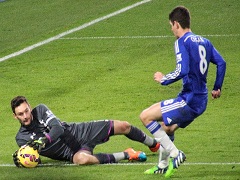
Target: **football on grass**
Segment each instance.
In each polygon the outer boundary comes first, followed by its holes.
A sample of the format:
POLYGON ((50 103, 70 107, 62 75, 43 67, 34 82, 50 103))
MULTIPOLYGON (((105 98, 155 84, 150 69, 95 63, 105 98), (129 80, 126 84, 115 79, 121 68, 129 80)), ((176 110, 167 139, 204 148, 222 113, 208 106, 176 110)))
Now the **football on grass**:
POLYGON ((18 151, 17 156, 19 160, 22 165, 23 166, 27 168, 33 168, 37 166, 39 162, 40 158, 38 151, 33 149, 32 147, 28 146, 25 146, 21 147, 18 151))

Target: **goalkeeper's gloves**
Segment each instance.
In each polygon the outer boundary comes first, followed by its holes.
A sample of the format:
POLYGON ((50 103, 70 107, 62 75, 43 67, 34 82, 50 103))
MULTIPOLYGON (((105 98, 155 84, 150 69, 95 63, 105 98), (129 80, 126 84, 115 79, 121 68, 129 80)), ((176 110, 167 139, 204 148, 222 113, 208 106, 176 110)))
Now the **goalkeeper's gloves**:
POLYGON ((13 153, 15 154, 12 154, 13 159, 14 163, 17 167, 23 167, 23 166, 20 161, 17 155, 18 154, 18 150, 17 150, 13 153))
POLYGON ((40 154, 41 149, 45 147, 45 146, 48 141, 49 140, 45 137, 41 137, 37 140, 32 140, 27 143, 27 145, 28 145, 33 148, 33 149, 38 151, 40 154))

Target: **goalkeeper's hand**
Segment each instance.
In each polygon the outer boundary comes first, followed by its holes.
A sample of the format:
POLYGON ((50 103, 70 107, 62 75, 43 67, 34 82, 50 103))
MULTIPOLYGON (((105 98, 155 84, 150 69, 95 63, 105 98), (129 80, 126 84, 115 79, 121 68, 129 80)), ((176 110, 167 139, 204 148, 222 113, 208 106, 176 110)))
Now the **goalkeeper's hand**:
POLYGON ((18 167, 23 167, 23 166, 18 158, 17 153, 18 155, 18 150, 17 150, 13 153, 15 154, 12 154, 14 164, 18 167))
POLYGON ((41 149, 45 147, 45 146, 48 141, 49 140, 45 137, 41 137, 37 140, 32 140, 27 143, 27 145, 28 145, 33 148, 33 149, 38 151, 40 154, 41 149))

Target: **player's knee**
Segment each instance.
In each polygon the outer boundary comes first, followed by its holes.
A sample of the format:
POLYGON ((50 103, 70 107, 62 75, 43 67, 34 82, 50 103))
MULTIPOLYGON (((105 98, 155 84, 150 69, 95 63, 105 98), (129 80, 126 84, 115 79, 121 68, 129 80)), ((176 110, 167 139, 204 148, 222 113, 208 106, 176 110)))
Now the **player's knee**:
POLYGON ((148 120, 148 116, 146 111, 145 110, 141 112, 139 117, 141 121, 145 124, 148 120))
POLYGON ((79 165, 84 165, 89 164, 89 159, 86 153, 82 152, 78 152, 80 153, 75 154, 73 159, 73 163, 79 165))
POLYGON ((122 132, 129 132, 131 127, 131 124, 130 123, 126 121, 122 121, 120 128, 122 132))
POLYGON ((176 124, 168 126, 166 126, 163 122, 161 125, 165 131, 168 135, 173 135, 176 130, 178 129, 178 125, 176 124))
POLYGON ((129 133, 129 132, 131 128, 131 124, 126 121, 122 121, 116 120, 114 122, 114 134, 125 134, 129 133))
POLYGON ((164 129, 166 133, 167 135, 168 133, 168 135, 173 133, 171 129, 172 128, 168 128, 168 127, 164 129))

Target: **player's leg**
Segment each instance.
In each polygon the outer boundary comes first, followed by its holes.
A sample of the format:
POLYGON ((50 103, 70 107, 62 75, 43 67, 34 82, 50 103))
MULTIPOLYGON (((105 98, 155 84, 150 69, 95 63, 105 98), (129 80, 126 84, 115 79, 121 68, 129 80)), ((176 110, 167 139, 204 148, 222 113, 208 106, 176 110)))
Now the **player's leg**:
POLYGON ((160 145, 159 152, 159 160, 157 165, 145 171, 144 174, 164 174, 166 173, 168 169, 169 160, 170 156, 169 158, 169 153, 161 146, 160 145))
MULTIPOLYGON (((73 159, 72 161, 76 164, 95 164, 114 163, 124 159, 129 160, 145 161, 146 159, 146 154, 140 151, 135 151, 131 148, 128 149, 122 152, 119 152, 111 154, 101 153, 92 155, 93 150, 96 145, 101 144, 108 141, 110 136, 114 135, 114 121, 110 120, 100 120, 98 121, 93 121, 83 124, 78 124, 78 129, 77 130, 79 131, 78 135, 81 142, 81 148, 78 152, 74 154, 73 159)), ((119 127, 121 123, 122 124, 121 129, 122 127, 121 131, 117 128, 118 131, 117 134, 128 134, 130 129, 131 129, 129 123, 126 122, 120 123, 120 121, 116 121, 119 122, 119 127)))
POLYGON ((124 135, 128 138, 134 141, 137 141, 142 143, 148 146, 152 152, 156 152, 159 149, 160 145, 155 139, 147 135, 141 130, 136 127, 131 125, 131 124, 126 121, 113 120, 114 135, 124 135))
POLYGON ((146 161, 146 155, 142 152, 137 152, 132 149, 133 148, 129 148, 123 152, 119 152, 111 154, 102 153, 94 154, 92 155, 90 151, 82 150, 81 150, 74 154, 73 159, 73 163, 79 165, 101 164, 117 163, 118 162, 121 160, 125 160, 134 161, 134 160, 139 161, 146 161))
MULTIPOLYGON (((151 133, 152 133, 156 140, 160 142, 163 149, 160 148, 159 155, 159 161, 158 165, 144 172, 147 174, 160 173, 166 173, 164 176, 169 177, 174 173, 175 169, 173 168, 169 168, 168 164, 171 163, 177 159, 178 164, 183 163, 186 157, 185 156, 181 151, 179 151, 170 139, 165 131, 165 130, 169 130, 169 133, 174 133, 174 131, 178 128, 177 125, 172 125, 172 130, 171 128, 167 129, 164 125, 163 127, 156 121, 163 121, 165 125, 167 123, 169 123, 165 121, 164 121, 162 112, 161 105, 160 103, 156 103, 143 111, 140 115, 140 120, 141 118, 142 122, 151 133), (169 163, 167 160, 164 156, 165 153, 170 155, 169 156, 173 158, 171 160, 169 157, 169 163), (181 158, 177 157, 181 156, 181 158), (170 131, 173 130, 173 132, 170 131)), ((165 118, 170 121, 169 122, 170 123, 175 124, 177 124, 172 122, 172 119, 165 118)), ((175 100, 170 100, 172 101, 165 101, 168 102, 172 102, 175 100)), ((164 103, 167 104, 169 103, 164 103)))
POLYGON ((172 142, 174 142, 175 136, 174 135, 175 131, 180 127, 176 124, 175 124, 167 126, 164 124, 164 122, 159 123, 161 124, 161 126, 165 131, 169 137, 172 142))
MULTIPOLYGON (((155 166, 150 169, 147 170, 143 173, 148 174, 153 174, 157 173, 160 174, 164 174, 166 173, 168 169, 169 159, 170 157, 168 152, 161 146, 160 145, 159 152, 159 158, 158 165, 155 166)), ((178 130, 178 125, 176 124, 174 124, 170 126, 165 126, 165 125, 162 121, 161 125, 162 129, 163 127, 165 131, 168 135, 172 142, 174 141, 174 133, 177 128, 178 130)))
MULTIPOLYGON (((166 170, 167 165, 168 167, 169 159, 169 153, 161 146, 159 150, 159 162, 158 166, 162 169, 166 170)), ((179 128, 177 124, 172 124, 174 125, 166 126, 162 121, 161 126, 165 131, 169 137, 172 142, 174 142, 174 132, 179 128)))
POLYGON ((94 164, 98 164, 100 163, 98 159, 94 156, 91 153, 91 152, 84 150, 80 150, 74 154, 73 158, 73 162, 74 164, 83 165, 94 164))
POLYGON ((151 106, 143 111, 140 115, 140 118, 142 122, 145 126, 155 138, 156 140, 160 142, 162 146, 166 149, 167 152, 169 152, 170 156, 175 157, 178 155, 178 150, 171 140, 170 139, 164 129, 158 122, 158 121, 162 121, 162 115, 160 103, 156 103, 151 106))
MULTIPOLYGON (((83 165, 92 164, 114 163, 118 161, 123 159, 127 159, 128 154, 123 152, 111 154, 102 153, 96 154, 93 155, 93 150, 96 145, 101 144, 108 141, 110 136, 114 134, 112 127, 113 127, 113 122, 109 120, 101 120, 97 121, 92 121, 84 123, 80 123, 76 125, 75 130, 76 133, 74 135, 78 141, 79 142, 81 142, 81 145, 79 146, 80 150, 75 153, 72 158, 72 162, 75 164, 83 165)), ((73 148, 76 149, 76 147, 73 148)))
POLYGON ((111 154, 101 153, 92 155, 91 152, 83 150, 81 150, 74 154, 73 159, 73 163, 75 164, 82 165, 99 164, 111 163, 115 163, 121 160, 126 159, 128 158, 128 154, 123 152, 115 153, 111 154))

